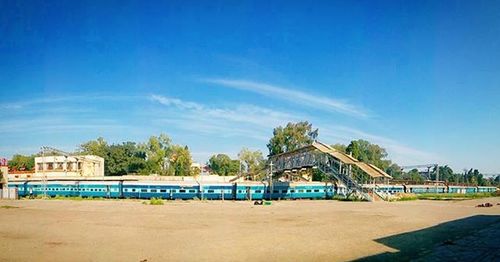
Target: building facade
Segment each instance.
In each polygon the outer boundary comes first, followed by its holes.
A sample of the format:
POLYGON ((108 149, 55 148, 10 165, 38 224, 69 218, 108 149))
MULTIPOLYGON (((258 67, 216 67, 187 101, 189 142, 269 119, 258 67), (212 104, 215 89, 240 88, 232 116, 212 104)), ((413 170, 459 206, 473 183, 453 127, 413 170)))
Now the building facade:
POLYGON ((35 176, 73 176, 96 177, 100 177, 104 176, 104 159, 100 157, 92 155, 84 155, 80 156, 53 156, 35 157, 35 176))

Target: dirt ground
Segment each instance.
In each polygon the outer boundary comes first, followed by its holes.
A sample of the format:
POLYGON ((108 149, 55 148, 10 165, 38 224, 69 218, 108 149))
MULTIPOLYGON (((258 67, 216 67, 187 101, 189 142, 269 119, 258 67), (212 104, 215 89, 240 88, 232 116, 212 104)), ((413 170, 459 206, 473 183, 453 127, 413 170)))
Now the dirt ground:
POLYGON ((491 226, 499 229, 500 217, 500 198, 493 198, 462 201, 436 201, 382 202, 297 201, 274 201, 271 206, 254 206, 252 202, 214 201, 177 201, 167 202, 162 206, 149 206, 133 200, 82 201, 60 200, 36 200, 0 201, 0 261, 231 261, 341 261, 359 259, 372 260, 401 259, 419 257, 434 248, 491 226), (491 202, 496 206, 487 208, 476 208, 477 203, 491 202))

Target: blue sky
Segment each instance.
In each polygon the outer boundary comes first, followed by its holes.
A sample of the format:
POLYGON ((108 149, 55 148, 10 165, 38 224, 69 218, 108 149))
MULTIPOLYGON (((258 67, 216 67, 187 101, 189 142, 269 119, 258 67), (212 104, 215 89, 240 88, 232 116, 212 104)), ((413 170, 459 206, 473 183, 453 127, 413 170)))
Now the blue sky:
POLYGON ((457 170, 473 167, 488 173, 500 172, 498 157, 500 121, 500 1, 318 1, 313 3, 286 1, 205 1, 147 1, 0 1, 0 108, 2 112, 0 155, 8 157, 15 153, 35 153, 44 144, 72 151, 83 142, 101 136, 111 142, 144 141, 151 135, 166 133, 177 143, 189 145, 195 160, 205 162, 212 153, 227 153, 234 157, 243 146, 267 152, 266 145, 274 127, 292 121, 308 120, 320 129, 319 139, 327 143, 347 143, 352 139, 362 138, 381 145, 388 150, 390 158, 401 164, 417 164, 433 162, 450 165, 457 170))

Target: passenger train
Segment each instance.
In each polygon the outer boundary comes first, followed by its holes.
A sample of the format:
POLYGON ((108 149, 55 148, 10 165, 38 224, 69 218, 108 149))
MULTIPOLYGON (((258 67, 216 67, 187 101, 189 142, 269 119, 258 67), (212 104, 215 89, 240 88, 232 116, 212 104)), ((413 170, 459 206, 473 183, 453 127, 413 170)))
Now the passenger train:
MULTIPOLYGON (((270 186, 266 183, 260 182, 212 183, 204 183, 177 181, 50 181, 45 185, 40 181, 26 181, 24 182, 9 182, 9 188, 17 188, 19 197, 43 195, 46 191, 47 196, 82 197, 123 198, 131 198, 144 199, 157 198, 174 200, 176 199, 239 200, 282 199, 329 199, 337 195, 346 196, 347 188, 330 183, 318 182, 275 182, 270 186)), ((387 194, 404 193, 472 193, 495 192, 498 188, 494 187, 413 185, 389 185, 365 185, 364 188, 375 187, 376 191, 387 194)))

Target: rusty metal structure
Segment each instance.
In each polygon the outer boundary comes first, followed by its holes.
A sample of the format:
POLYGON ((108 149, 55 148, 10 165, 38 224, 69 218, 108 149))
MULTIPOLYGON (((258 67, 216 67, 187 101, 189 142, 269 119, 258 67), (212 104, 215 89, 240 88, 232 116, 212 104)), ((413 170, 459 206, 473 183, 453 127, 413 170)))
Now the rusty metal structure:
POLYGON ((281 177, 289 178, 294 176, 285 175, 288 173, 296 174, 300 170, 308 169, 312 170, 316 169, 320 171, 334 183, 346 186, 348 195, 353 194, 370 201, 372 201, 375 193, 373 189, 363 187, 363 184, 372 183, 385 183, 392 177, 380 169, 373 165, 360 161, 321 142, 315 141, 311 144, 292 151, 272 156, 268 159, 268 172, 269 183, 281 177), (357 168, 357 172, 352 171, 357 168))

